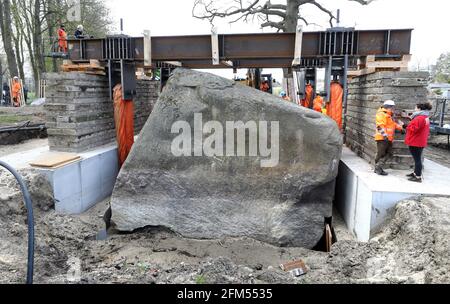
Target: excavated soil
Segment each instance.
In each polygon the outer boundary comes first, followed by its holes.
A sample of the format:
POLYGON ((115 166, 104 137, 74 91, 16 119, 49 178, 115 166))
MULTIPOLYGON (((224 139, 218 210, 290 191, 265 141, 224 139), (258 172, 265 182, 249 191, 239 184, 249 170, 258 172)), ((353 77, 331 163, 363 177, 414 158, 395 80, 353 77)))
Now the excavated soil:
MULTIPOLYGON (((450 249, 450 198, 430 197, 405 201, 399 204, 391 222, 370 243, 357 243, 341 230, 337 231, 339 241, 333 246, 331 254, 322 253, 299 248, 278 248, 250 239, 228 239, 205 241, 185 239, 169 231, 155 228, 149 228, 130 234, 113 234, 107 241, 96 241, 96 233, 104 227, 102 217, 108 205, 107 200, 81 216, 65 216, 56 214, 53 210, 53 201, 48 184, 44 178, 30 171, 21 172, 29 184, 35 206, 36 234, 36 248, 35 283, 135 283, 139 284, 206 283, 384 283, 450 283, 450 258, 448 253, 450 249), (310 271, 304 277, 294 278, 279 269, 280 263, 299 258, 304 259, 310 271)), ((0 283, 25 283, 27 241, 26 211, 14 180, 2 170, 0 174, 0 283)))

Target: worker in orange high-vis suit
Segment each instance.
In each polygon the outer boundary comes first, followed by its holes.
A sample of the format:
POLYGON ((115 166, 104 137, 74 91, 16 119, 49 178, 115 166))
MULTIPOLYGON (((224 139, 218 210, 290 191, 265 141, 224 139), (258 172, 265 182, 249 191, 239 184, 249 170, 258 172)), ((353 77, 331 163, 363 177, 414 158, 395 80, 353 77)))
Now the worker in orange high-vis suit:
POLYGON ((305 107, 306 108, 310 108, 312 100, 313 100, 314 90, 312 85, 311 84, 307 84, 305 88, 305 98, 301 100, 301 106, 305 107))
POLYGON ((17 76, 13 78, 12 89, 12 94, 13 106, 16 107, 20 107, 21 105, 21 95, 22 87, 19 79, 17 76))
POLYGON ((342 85, 338 82, 332 82, 330 88, 330 101, 327 106, 327 115, 334 120, 337 124, 340 130, 342 130, 343 122, 343 103, 344 91, 342 85))
POLYGON ((375 139, 377 143, 377 153, 375 161, 375 173, 379 175, 384 176, 389 175, 384 171, 383 167, 393 156, 393 144, 396 131, 400 131, 404 133, 403 125, 396 123, 393 118, 395 105, 395 101, 389 100, 384 103, 384 105, 378 111, 376 117, 376 132, 375 139))
POLYGON ((323 113, 324 101, 323 97, 319 94, 317 94, 317 95, 313 102, 313 110, 320 113, 323 113))
POLYGON ((269 83, 267 81, 263 81, 260 85, 260 91, 267 93, 269 92, 270 88, 269 83))
POLYGON ((67 39, 67 34, 65 30, 65 26, 63 25, 61 25, 59 30, 58 31, 58 46, 59 52, 66 53, 67 53, 68 46, 67 39))
POLYGON ((130 100, 124 100, 122 94, 122 86, 123 85, 119 84, 114 87, 113 91, 114 107, 114 115, 117 141, 118 145, 119 166, 122 167, 126 160, 131 150, 134 143, 134 103, 130 100))

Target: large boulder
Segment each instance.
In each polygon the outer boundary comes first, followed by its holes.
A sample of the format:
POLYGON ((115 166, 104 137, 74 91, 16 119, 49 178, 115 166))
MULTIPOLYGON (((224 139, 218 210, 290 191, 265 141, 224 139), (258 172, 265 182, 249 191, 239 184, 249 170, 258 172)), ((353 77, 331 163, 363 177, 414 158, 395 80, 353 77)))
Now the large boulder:
POLYGON ((147 226, 164 226, 188 238, 209 239, 228 237, 248 237, 280 246, 314 247, 323 235, 324 219, 332 216, 332 204, 342 145, 341 135, 334 121, 319 113, 305 109, 276 97, 233 82, 215 75, 178 68, 169 80, 130 155, 119 175, 112 199, 112 220, 119 231, 130 231, 147 226))

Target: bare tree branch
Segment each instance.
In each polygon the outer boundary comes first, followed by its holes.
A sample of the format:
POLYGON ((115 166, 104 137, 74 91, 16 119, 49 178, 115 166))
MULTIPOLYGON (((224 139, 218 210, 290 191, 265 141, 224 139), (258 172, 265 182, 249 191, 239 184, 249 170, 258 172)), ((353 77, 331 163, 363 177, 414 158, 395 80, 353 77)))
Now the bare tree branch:
POLYGON ((333 19, 337 19, 336 18, 331 11, 327 9, 320 4, 315 1, 309 1, 305 3, 311 4, 315 6, 321 10, 322 11, 329 15, 330 19, 329 20, 330 26, 333 26, 333 22, 332 24, 333 19))
POLYGON ((305 25, 309 25, 309 23, 304 17, 298 16, 298 20, 302 20, 305 24, 305 25))
MULTIPOLYGON (((309 4, 314 6, 329 16, 329 24, 333 27, 333 22, 336 18, 332 11, 322 5, 315 0, 286 0, 286 4, 272 4, 270 0, 262 4, 262 0, 234 0, 230 7, 221 9, 216 6, 219 2, 218 0, 195 0, 192 12, 192 16, 199 19, 207 19, 212 25, 215 18, 219 18, 236 17, 229 23, 234 23, 239 21, 243 21, 247 22, 252 21, 256 18, 262 23, 260 27, 272 27, 282 31, 292 30, 292 20, 300 20, 307 25, 313 24, 299 14, 298 8, 304 5, 309 4), (281 18, 281 20, 270 20, 270 17, 281 18), (202 14, 197 14, 199 8, 201 8, 202 14)), ((347 1, 357 2, 362 5, 367 5, 377 0, 349 0, 347 1)))
POLYGON ((265 5, 267 9, 273 9, 286 10, 287 8, 287 6, 286 5, 278 4, 272 4, 269 2, 267 2, 266 5, 265 5))
POLYGON ((264 27, 271 27, 276 28, 280 30, 284 30, 285 28, 284 24, 282 23, 284 22, 273 22, 267 21, 269 22, 262 23, 261 25, 262 29, 264 27))
POLYGON ((209 3, 205 4, 203 0, 196 0, 194 4, 193 11, 192 13, 193 17, 200 19, 207 19, 211 22, 217 17, 222 18, 232 16, 238 14, 246 13, 252 10, 260 1, 261 0, 256 0, 248 6, 244 8, 243 7, 242 5, 242 1, 240 1, 240 6, 241 8, 232 7, 232 9, 237 8, 233 10, 228 9, 223 12, 219 12, 216 8, 212 8, 213 1, 209 1, 209 3), (202 5, 204 6, 205 14, 202 16, 198 16, 195 14, 195 10, 198 5, 202 5))
POLYGON ((348 1, 357 2, 362 5, 368 5, 376 0, 350 0, 348 1))

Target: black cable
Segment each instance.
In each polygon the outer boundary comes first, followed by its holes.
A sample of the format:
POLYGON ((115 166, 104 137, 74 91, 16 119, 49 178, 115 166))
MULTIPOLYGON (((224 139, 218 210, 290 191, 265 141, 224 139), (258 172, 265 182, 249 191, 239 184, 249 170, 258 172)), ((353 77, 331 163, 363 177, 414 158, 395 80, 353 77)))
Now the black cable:
POLYGON ((33 125, 24 126, 18 127, 6 127, 0 128, 0 133, 12 133, 20 131, 38 131, 36 130, 42 131, 46 129, 45 124, 35 124, 33 125))
POLYGON ((30 194, 21 176, 17 173, 15 169, 0 160, 0 166, 5 168, 12 174, 13 174, 20 186, 25 202, 27 210, 28 230, 28 255, 27 278, 27 284, 33 284, 34 262, 34 245, 35 241, 34 230, 34 220, 32 202, 30 194))

